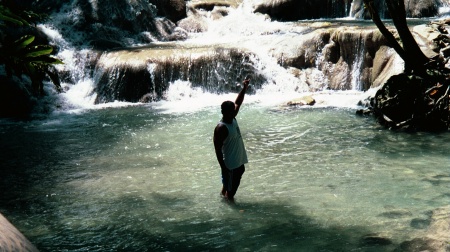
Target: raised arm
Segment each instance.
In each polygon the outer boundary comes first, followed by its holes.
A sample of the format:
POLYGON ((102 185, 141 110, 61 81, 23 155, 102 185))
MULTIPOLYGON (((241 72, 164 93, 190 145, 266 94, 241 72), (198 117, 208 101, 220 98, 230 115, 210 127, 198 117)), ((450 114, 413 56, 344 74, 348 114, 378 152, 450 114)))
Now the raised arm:
POLYGON ((251 79, 247 78, 243 81, 243 87, 241 91, 239 93, 235 101, 235 117, 238 114, 240 107, 242 104, 244 100, 244 97, 249 85, 250 80, 251 79))

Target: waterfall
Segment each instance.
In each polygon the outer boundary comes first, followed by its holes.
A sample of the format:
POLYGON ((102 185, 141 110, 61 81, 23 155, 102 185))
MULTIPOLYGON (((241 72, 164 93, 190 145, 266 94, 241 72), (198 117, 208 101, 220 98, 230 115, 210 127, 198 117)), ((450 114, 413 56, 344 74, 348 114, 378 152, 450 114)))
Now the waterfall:
POLYGON ((450 2, 445 0, 441 0, 441 5, 439 9, 439 15, 442 16, 446 17, 450 16, 450 2))
POLYGON ((349 19, 353 19, 355 17, 353 13, 353 11, 354 1, 352 1, 350 2, 350 6, 347 10, 349 11, 346 13, 346 17, 351 18, 349 19))
MULTIPOLYGON (((53 15, 52 21, 39 27, 49 36, 51 43, 59 48, 58 55, 66 64, 57 67, 62 77, 65 93, 61 96, 74 106, 84 106, 95 103, 107 103, 116 101, 145 102, 168 98, 168 92, 178 93, 190 87, 192 93, 185 91, 177 97, 199 95, 198 91, 216 94, 239 91, 239 84, 245 75, 252 74, 252 94, 281 93, 300 93, 327 89, 344 90, 350 89, 360 91, 366 90, 371 67, 365 58, 368 48, 375 45, 367 45, 362 35, 357 36, 353 33, 363 32, 333 25, 333 20, 321 22, 277 22, 255 12, 254 5, 262 1, 252 0, 244 0, 238 8, 220 7, 221 16, 217 18, 217 12, 201 9, 195 10, 195 15, 189 17, 192 22, 200 22, 206 27, 203 32, 187 33, 187 40, 171 42, 163 41, 169 37, 156 36, 153 30, 148 30, 132 36, 126 31, 117 30, 114 23, 97 20, 95 24, 89 24, 85 19, 87 14, 75 2, 66 4, 61 11, 53 15), (121 50, 102 50, 91 43, 92 36, 82 29, 83 24, 97 31, 118 33, 111 37, 105 38, 96 36, 96 43, 101 40, 104 45, 119 45, 121 50), (345 82, 341 82, 332 75, 342 74, 343 70, 347 73, 345 82), (152 43, 143 43, 142 37, 152 37, 152 43), (118 44, 111 40, 117 36, 121 37, 118 44), (351 39, 338 41, 346 36, 351 39), (337 68, 333 65, 337 63, 342 64, 337 68), (124 42, 128 47, 120 46, 124 42), (175 89, 169 90, 174 85, 175 89)), ((355 18, 354 11, 362 1, 336 0, 325 0, 326 4, 322 8, 327 8, 327 17, 350 17, 355 18)), ((166 29, 168 35, 175 24, 165 26, 153 26, 154 30, 166 29)), ((154 7, 139 6, 139 9, 151 11, 154 7)), ((383 4, 379 14, 383 17, 386 10, 383 4)), ((94 11, 96 1, 90 1, 94 11)), ((158 25, 164 23, 158 16, 158 25)), ((441 11, 448 7, 448 2, 441 11)))
POLYGON ((355 43, 354 47, 354 53, 355 57, 354 61, 352 65, 351 76, 351 86, 352 90, 359 90, 359 91, 363 90, 362 80, 361 75, 362 77, 362 72, 364 68, 364 60, 366 51, 365 48, 365 41, 363 37, 364 36, 360 36, 357 43, 355 43))

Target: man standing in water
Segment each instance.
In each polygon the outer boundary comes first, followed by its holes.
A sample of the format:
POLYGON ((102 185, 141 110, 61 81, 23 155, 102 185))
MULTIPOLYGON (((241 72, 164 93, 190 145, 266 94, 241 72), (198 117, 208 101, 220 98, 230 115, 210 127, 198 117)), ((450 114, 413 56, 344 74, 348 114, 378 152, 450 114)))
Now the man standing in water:
POLYGON ((221 168, 223 185, 221 195, 231 202, 234 202, 234 197, 240 184, 241 178, 245 170, 244 164, 248 163, 247 156, 243 141, 236 118, 235 118, 238 113, 241 106, 250 81, 247 76, 243 83, 243 88, 238 95, 235 102, 230 101, 226 101, 221 104, 222 119, 217 125, 214 131, 214 146, 217 159, 221 168))

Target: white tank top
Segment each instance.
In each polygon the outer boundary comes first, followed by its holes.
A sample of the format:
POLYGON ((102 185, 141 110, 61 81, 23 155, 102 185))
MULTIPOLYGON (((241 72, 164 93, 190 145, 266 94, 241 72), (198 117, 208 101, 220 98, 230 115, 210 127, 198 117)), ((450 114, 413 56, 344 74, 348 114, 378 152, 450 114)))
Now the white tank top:
POLYGON ((239 128, 238 124, 236 119, 233 119, 232 124, 228 124, 222 121, 218 123, 226 126, 228 130, 228 135, 223 144, 222 149, 223 156, 226 167, 231 170, 235 169, 248 162, 247 156, 242 137, 239 128))

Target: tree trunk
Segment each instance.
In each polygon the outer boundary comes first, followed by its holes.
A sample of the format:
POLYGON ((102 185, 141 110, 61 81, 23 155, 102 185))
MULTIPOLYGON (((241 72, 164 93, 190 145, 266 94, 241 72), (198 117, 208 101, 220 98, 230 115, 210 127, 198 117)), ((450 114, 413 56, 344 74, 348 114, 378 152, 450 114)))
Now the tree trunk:
POLYGON ((374 0, 364 0, 365 5, 371 14, 374 22, 380 31, 399 55, 405 61, 405 73, 399 75, 393 76, 381 87, 370 101, 370 109, 369 113, 373 113, 380 123, 392 129, 403 129, 433 131, 447 131, 450 126, 450 79, 449 70, 442 64, 437 61, 431 64, 432 60, 426 57, 418 45, 408 27, 406 20, 406 13, 404 4, 404 0, 385 0, 389 13, 392 18, 401 41, 400 44, 396 38, 386 27, 378 15, 378 11, 374 7, 374 0))
POLYGON ((401 46, 394 36, 386 27, 379 17, 378 12, 374 9, 374 0, 364 0, 365 5, 369 11, 375 24, 394 49, 405 62, 405 71, 421 75, 425 73, 426 65, 431 60, 425 56, 416 42, 408 27, 406 19, 406 14, 404 2, 403 0, 386 0, 387 7, 402 42, 401 46))

